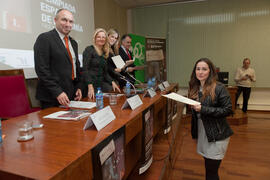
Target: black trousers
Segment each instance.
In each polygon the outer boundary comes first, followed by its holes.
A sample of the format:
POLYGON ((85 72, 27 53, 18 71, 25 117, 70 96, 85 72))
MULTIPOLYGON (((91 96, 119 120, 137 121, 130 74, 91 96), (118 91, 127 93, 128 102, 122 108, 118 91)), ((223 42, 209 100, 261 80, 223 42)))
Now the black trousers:
POLYGON ((60 105, 57 101, 53 102, 44 101, 40 101, 41 109, 44 109, 52 107, 58 107, 60 105))
POLYGON ((236 95, 236 100, 235 104, 236 103, 235 105, 237 105, 237 101, 241 93, 243 92, 243 102, 242 111, 245 112, 247 111, 248 101, 250 96, 251 90, 251 88, 249 87, 244 87, 238 86, 237 92, 236 95))
POLYGON ((219 160, 209 159, 204 157, 205 163, 205 170, 206 176, 205 176, 206 178, 204 179, 209 180, 219 180, 218 171, 219 168, 221 163, 221 160, 219 160))

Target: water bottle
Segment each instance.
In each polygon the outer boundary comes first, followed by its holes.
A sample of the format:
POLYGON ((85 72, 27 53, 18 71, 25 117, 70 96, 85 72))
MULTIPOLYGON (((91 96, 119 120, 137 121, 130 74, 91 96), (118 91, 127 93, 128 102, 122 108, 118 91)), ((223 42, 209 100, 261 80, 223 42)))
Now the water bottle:
POLYGON ((147 87, 149 90, 152 86, 152 81, 150 77, 147 83, 147 87))
POLYGON ((155 88, 156 84, 156 78, 154 76, 152 79, 152 87, 155 88))
POLYGON ((97 88, 96 99, 96 107, 98 110, 103 108, 104 107, 103 102, 103 92, 102 92, 100 87, 97 88))
POLYGON ((126 82, 126 96, 129 97, 131 93, 131 86, 129 82, 126 82))
POLYGON ((2 143, 2 131, 1 118, 0 119, 0 143, 2 143))

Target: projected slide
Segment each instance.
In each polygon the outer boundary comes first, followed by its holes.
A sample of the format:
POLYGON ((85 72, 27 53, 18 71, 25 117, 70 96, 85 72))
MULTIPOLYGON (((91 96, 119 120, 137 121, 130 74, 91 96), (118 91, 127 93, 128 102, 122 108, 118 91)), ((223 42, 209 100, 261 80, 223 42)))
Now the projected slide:
POLYGON ((30 4, 30 0, 22 0, 18 1, 12 0, 6 1, 2 0, 1 3, 0 9, 1 25, 0 27, 5 30, 19 32, 31 33, 32 29, 31 28, 31 17, 30 4))
POLYGON ((34 70, 33 46, 37 37, 40 33, 48 31, 54 28, 54 18, 58 9, 65 8, 72 12, 74 16, 74 23, 71 35, 78 43, 79 47, 79 54, 81 54, 85 47, 91 44, 92 34, 94 30, 93 5, 93 0, 0 0, 1 5, 0 8, 0 37, 1 41, 0 46, 0 69, 13 68, 31 68, 34 70))

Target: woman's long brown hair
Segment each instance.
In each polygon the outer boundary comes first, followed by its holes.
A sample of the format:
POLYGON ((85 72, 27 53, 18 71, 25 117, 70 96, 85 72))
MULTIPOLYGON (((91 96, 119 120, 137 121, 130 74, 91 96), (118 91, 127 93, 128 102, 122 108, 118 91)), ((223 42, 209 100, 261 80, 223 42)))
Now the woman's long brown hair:
POLYGON ((200 62, 204 62, 208 65, 209 69, 210 70, 209 75, 204 84, 203 90, 202 93, 203 95, 201 101, 205 99, 206 97, 210 95, 212 100, 213 101, 215 97, 215 93, 216 81, 217 75, 215 67, 211 61, 207 58, 201 58, 196 62, 192 72, 190 81, 189 82, 189 86, 188 97, 192 99, 198 99, 198 93, 201 85, 199 80, 197 79, 196 74, 196 68, 198 63, 200 62))

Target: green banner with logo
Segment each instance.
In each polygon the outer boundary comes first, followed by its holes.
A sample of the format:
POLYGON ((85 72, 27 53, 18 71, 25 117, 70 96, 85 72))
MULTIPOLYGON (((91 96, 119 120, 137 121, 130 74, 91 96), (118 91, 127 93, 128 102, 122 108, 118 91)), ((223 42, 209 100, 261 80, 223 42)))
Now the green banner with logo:
POLYGON ((132 49, 133 57, 135 57, 135 62, 133 63, 137 66, 135 67, 141 67, 140 70, 136 70, 135 73, 135 78, 140 81, 143 82, 145 82, 145 74, 144 70, 145 60, 145 37, 133 34, 129 34, 132 38, 132 49))

